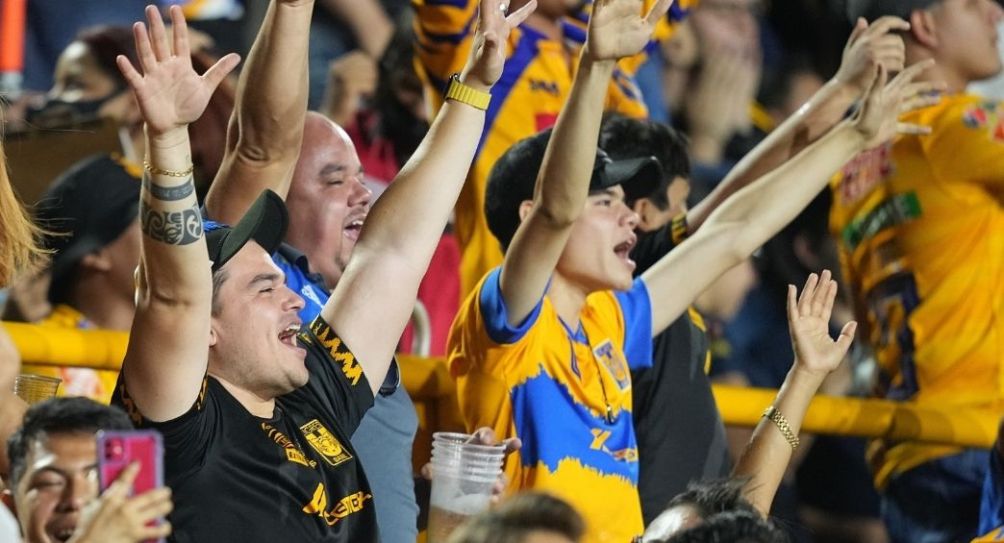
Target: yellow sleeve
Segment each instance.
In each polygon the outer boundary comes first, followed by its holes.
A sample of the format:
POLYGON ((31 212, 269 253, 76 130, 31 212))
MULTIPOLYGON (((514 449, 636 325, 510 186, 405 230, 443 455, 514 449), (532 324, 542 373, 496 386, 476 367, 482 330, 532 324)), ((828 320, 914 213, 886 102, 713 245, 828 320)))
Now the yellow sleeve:
MULTIPOLYGON (((983 184, 996 189, 1004 188, 1004 103, 994 100, 957 100, 943 108, 940 114, 932 117, 929 122, 933 132, 929 135, 920 137, 921 144, 937 177, 947 182, 957 181, 968 181, 983 184)), ((926 119, 922 115, 919 120, 923 124, 926 119)))
POLYGON ((427 78, 434 87, 440 87, 436 83, 444 84, 452 74, 460 71, 465 64, 471 45, 476 23, 478 2, 474 0, 412 0, 412 5, 415 10, 414 22, 416 59, 421 68, 420 73, 427 78))

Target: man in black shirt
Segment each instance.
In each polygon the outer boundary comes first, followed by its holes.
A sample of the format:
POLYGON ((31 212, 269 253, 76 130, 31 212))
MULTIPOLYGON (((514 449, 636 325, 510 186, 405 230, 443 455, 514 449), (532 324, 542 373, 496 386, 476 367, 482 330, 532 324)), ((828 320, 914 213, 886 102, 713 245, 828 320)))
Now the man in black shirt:
POLYGON ((201 115, 211 93, 238 61, 230 54, 200 77, 189 63, 186 25, 180 8, 172 6, 173 43, 155 7, 147 10, 148 25, 135 25, 141 72, 120 57, 119 64, 136 97, 146 122, 148 156, 140 209, 143 240, 135 319, 116 397, 139 424, 162 430, 166 449, 166 482, 175 491, 174 542, 254 542, 258 541, 375 542, 379 537, 368 483, 349 440, 390 366, 398 339, 411 314, 418 287, 465 178, 483 126, 488 91, 501 74, 507 35, 532 10, 533 4, 506 17, 500 0, 483 0, 479 16, 477 44, 464 71, 452 80, 445 104, 419 149, 372 211, 344 274, 318 317, 304 330, 297 314, 304 301, 288 288, 270 256, 283 238, 288 217, 279 196, 265 191, 233 227, 203 222, 194 194, 187 126, 201 115))

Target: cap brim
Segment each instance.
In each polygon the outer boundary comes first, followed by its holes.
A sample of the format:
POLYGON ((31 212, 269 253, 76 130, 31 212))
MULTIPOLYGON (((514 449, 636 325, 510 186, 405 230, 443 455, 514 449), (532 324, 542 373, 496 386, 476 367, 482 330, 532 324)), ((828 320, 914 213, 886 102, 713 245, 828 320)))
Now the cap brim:
POLYGON ((255 201, 238 223, 223 233, 222 244, 213 262, 212 268, 214 272, 222 267, 250 241, 256 241, 270 256, 278 249, 285 236, 288 223, 288 214, 283 201, 276 193, 266 189, 255 201))
POLYGON ((618 185, 622 186, 627 200, 633 200, 651 195, 659 185, 663 175, 661 165, 654 156, 636 158, 612 161, 606 166, 604 178, 599 189, 604 189, 618 185))

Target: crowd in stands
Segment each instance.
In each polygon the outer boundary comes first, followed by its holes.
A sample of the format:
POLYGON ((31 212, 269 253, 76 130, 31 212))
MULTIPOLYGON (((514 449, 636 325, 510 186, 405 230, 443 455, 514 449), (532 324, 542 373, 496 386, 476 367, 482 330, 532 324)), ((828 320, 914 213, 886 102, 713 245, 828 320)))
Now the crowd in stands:
POLYGON ((505 448, 489 509, 465 517, 448 538, 451 543, 817 542, 916 543, 1004 540, 1004 104, 970 86, 1002 74, 1004 7, 996 0, 122 0, 27 2, 22 86, 0 97, 0 305, 5 323, 27 323, 50 332, 101 330, 129 333, 119 370, 63 366, 25 356, 24 336, 0 330, 0 542, 80 543, 317 541, 322 542, 446 543, 427 530, 437 472, 415 435, 431 417, 402 382, 412 354, 437 357, 461 420, 429 431, 467 432, 470 445, 505 448), (918 440, 814 435, 801 431, 816 394, 888 400, 929 410, 964 411, 1003 421, 996 442, 986 449, 918 440), (135 463, 110 479, 100 468, 99 435, 150 430, 162 447, 162 480, 136 493, 143 467, 135 463), (714 384, 776 389, 752 427, 725 425, 713 392, 714 384), (20 374, 58 378, 59 395, 30 405, 14 391, 20 374))

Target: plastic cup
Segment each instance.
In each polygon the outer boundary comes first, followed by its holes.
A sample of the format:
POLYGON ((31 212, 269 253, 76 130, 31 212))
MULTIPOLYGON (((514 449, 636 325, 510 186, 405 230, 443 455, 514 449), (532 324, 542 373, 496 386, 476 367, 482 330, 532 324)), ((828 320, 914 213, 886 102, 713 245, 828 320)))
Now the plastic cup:
POLYGON ((61 382, 60 378, 44 376, 32 374, 20 374, 15 378, 14 393, 30 405, 40 402, 55 396, 61 382))
POLYGON ((489 508, 493 487, 501 475, 505 449, 504 445, 489 446, 470 443, 472 436, 468 434, 446 433, 437 433, 433 435, 432 477, 428 538, 428 543, 445 543, 453 531, 471 517, 489 508))

